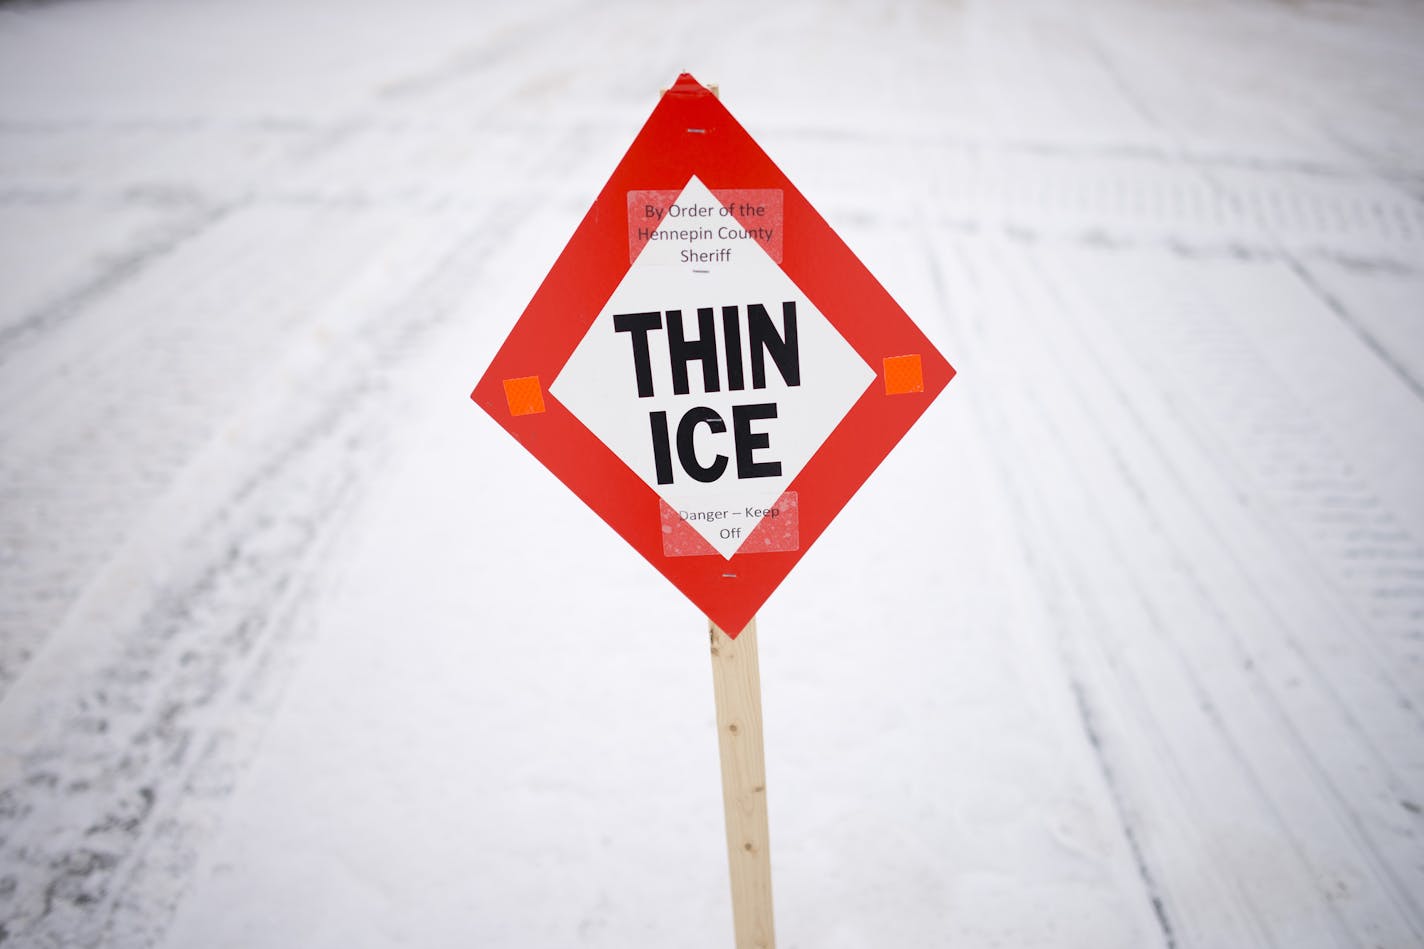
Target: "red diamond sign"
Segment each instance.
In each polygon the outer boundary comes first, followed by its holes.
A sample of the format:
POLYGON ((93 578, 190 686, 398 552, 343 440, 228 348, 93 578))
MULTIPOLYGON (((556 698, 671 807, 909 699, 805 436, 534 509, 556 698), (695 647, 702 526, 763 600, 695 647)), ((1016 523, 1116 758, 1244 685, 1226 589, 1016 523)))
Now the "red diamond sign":
POLYGON ((954 375, 954 370, 709 89, 684 73, 660 101, 471 394, 478 403, 730 636, 737 634, 954 375))

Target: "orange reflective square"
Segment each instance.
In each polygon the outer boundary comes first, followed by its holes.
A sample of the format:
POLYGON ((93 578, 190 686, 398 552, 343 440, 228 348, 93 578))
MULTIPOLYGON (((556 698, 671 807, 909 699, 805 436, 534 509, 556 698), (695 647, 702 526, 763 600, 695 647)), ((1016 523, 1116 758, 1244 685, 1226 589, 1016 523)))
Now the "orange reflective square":
POLYGON ((531 376, 502 380, 510 414, 516 416, 544 413, 545 407, 539 376, 531 376))
POLYGON ((911 354, 884 358, 883 362, 885 389, 887 395, 903 394, 924 391, 924 381, 920 354, 911 354))

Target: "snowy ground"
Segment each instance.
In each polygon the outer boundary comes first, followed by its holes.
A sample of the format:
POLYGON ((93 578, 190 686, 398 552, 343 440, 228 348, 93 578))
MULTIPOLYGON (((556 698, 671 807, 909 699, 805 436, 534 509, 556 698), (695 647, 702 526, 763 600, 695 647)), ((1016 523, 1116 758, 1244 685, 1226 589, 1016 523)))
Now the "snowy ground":
POLYGON ((30 947, 721 947, 731 935, 705 630, 698 613, 465 398, 664 86, 683 68, 720 85, 726 102, 962 373, 760 614, 778 938, 782 947, 1406 947, 1424 945, 1424 91, 1424 8, 1383 2, 822 4, 185 2, 71 0, 0 8, 0 944, 30 947))

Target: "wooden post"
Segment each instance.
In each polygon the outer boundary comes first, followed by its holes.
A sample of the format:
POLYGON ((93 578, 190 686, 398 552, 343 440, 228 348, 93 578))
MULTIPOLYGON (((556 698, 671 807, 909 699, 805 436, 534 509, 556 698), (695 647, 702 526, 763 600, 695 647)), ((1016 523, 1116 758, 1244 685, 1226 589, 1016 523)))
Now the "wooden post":
POLYGON ((772 903, 768 821, 756 623, 754 618, 735 640, 709 621, 712 661, 736 947, 740 949, 775 949, 772 903))

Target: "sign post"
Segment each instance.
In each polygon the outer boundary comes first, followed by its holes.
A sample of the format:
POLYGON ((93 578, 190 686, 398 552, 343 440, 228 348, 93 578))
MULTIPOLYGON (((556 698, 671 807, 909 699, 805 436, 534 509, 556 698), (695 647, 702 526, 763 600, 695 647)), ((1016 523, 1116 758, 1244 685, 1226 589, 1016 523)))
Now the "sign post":
POLYGON ((735 639, 709 621, 713 675, 736 949, 772 949, 774 943, 769 836, 756 623, 754 618, 735 639))
POLYGON ((774 946, 755 613, 955 374, 951 366, 710 90, 684 72, 662 97, 470 396, 709 617, 737 949, 774 946))

